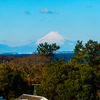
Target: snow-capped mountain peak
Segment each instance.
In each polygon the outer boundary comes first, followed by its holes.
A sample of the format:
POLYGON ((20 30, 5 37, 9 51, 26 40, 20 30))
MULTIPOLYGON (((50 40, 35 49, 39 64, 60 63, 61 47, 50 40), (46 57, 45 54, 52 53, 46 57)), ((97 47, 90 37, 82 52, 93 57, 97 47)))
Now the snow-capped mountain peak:
POLYGON ((37 41, 36 44, 47 42, 48 43, 56 43, 60 45, 64 44, 65 39, 63 38, 65 37, 61 36, 58 32, 51 31, 53 32, 48 33, 48 34, 37 41))

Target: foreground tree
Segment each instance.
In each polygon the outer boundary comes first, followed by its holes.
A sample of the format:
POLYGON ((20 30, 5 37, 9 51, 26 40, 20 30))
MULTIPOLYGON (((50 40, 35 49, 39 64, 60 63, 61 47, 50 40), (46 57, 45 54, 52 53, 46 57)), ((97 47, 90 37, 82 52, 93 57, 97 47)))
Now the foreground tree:
POLYGON ((100 50, 100 44, 96 41, 89 40, 84 46, 82 43, 82 41, 78 41, 75 47, 74 52, 75 55, 72 59, 69 64, 65 63, 64 60, 60 60, 56 63, 51 63, 46 66, 44 70, 44 75, 43 80, 41 84, 37 89, 38 91, 39 89, 38 94, 42 95, 46 97, 50 100, 75 100, 79 98, 82 100, 98 100, 100 93, 99 94, 100 86, 100 50))
POLYGON ((3 95, 6 100, 10 100, 11 98, 15 98, 19 96, 23 93, 27 91, 28 89, 28 85, 27 81, 24 80, 24 73, 23 73, 17 69, 18 68, 13 65, 14 64, 9 64, 7 61, 5 65, 3 62, 0 66, 0 91, 3 93, 0 93, 0 95, 3 95))
POLYGON ((43 55, 51 59, 54 57, 54 51, 58 50, 59 48, 60 50, 60 46, 57 46, 56 43, 48 44, 46 41, 43 45, 43 43, 39 44, 38 49, 37 47, 38 54, 43 55))
POLYGON ((46 66, 45 66, 43 71, 44 73, 42 82, 40 86, 38 87, 37 92, 38 95, 42 95, 46 97, 50 100, 65 100, 67 99, 62 99, 62 98, 57 90, 58 86, 58 85, 63 84, 64 84, 64 80, 68 79, 67 78, 68 72, 69 71, 68 68, 69 67, 68 64, 66 64, 64 60, 60 60, 59 59, 58 64, 51 62, 53 63, 50 63, 46 66))
POLYGON ((47 57, 39 55, 33 54, 34 55, 29 55, 31 56, 21 58, 17 58, 11 61, 11 63, 15 64, 13 65, 18 65, 19 66, 19 70, 25 73, 27 77, 26 79, 30 85, 30 87, 32 83, 40 83, 42 78, 42 70, 45 65, 51 61, 47 58, 47 57))
POLYGON ((59 85, 58 89, 59 93, 61 96, 66 98, 66 100, 75 100, 79 98, 81 99, 79 100, 98 100, 98 93, 97 95, 98 88, 97 84, 98 84, 97 80, 98 78, 95 73, 93 69, 94 68, 91 68, 85 64, 83 65, 78 65, 75 69, 74 67, 71 71, 70 70, 68 74, 68 78, 69 79, 65 80, 64 84, 59 85))
POLYGON ((55 63, 51 63, 47 65, 44 69, 44 75, 43 80, 41 84, 37 89, 37 91, 38 95, 42 95, 46 97, 50 100, 75 100, 79 98, 82 100, 97 100, 98 98, 97 89, 98 91, 98 85, 97 81, 98 77, 95 73, 93 69, 94 68, 89 67, 86 63, 82 65, 77 65, 75 68, 73 65, 65 63, 65 61, 63 60, 59 60, 57 64, 55 63))
POLYGON ((81 64, 87 62, 88 62, 89 66, 94 67, 96 65, 97 67, 100 63, 100 43, 96 42, 98 41, 89 40, 87 43, 86 42, 84 46, 82 43, 82 41, 77 41, 77 43, 75 47, 74 52, 75 56, 73 58, 72 56, 72 61, 76 62, 77 64, 81 64))
POLYGON ((24 93, 32 94, 33 92, 33 91, 32 83, 36 83, 39 84, 41 82, 42 78, 43 71, 42 71, 44 66, 49 62, 50 62, 50 58, 49 60, 47 57, 39 55, 34 55, 36 54, 32 55, 31 55, 27 57, 13 59, 12 58, 10 62, 5 62, 0 64, 0 96, 5 96, 3 97, 7 100, 10 100, 11 98, 15 98, 19 96, 24 93))

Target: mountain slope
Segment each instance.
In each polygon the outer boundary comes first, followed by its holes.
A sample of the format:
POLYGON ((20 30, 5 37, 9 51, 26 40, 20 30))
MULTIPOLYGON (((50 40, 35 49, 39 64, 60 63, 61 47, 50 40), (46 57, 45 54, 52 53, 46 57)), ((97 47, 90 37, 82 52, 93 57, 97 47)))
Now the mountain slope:
POLYGON ((0 53, 12 52, 10 51, 12 51, 12 47, 10 47, 7 45, 0 44, 0 53))
POLYGON ((50 32, 50 33, 43 37, 37 41, 32 42, 26 45, 14 47, 10 47, 6 45, 0 44, 0 53, 12 53, 10 52, 17 53, 24 53, 35 52, 40 42, 41 43, 47 42, 50 43, 55 43, 60 46, 59 52, 60 51, 74 51, 74 48, 76 44, 76 41, 72 41, 68 39, 67 39, 61 35, 57 32, 50 32))
POLYGON ((65 41, 63 37, 57 32, 51 32, 45 36, 37 41, 36 44, 47 42, 50 43, 56 43, 60 45, 65 43, 63 42, 65 41))
POLYGON ((48 33, 48 34, 37 41, 36 44, 47 42, 50 43, 57 43, 55 44, 60 45, 60 50, 63 51, 73 51, 76 44, 76 41, 72 41, 64 37, 57 32, 52 32, 48 33))

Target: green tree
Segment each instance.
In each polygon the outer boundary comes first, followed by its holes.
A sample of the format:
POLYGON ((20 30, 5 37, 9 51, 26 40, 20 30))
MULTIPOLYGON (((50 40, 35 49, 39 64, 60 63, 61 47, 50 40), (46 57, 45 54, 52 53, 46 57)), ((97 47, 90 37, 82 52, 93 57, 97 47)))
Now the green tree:
POLYGON ((98 96, 100 95, 99 91, 100 89, 100 68, 99 70, 100 62, 100 45, 99 43, 95 41, 89 40, 84 46, 82 43, 82 41, 77 41, 77 43, 74 50, 75 55, 72 59, 69 64, 65 63, 64 60, 60 60, 56 63, 53 63, 53 62, 49 64, 48 63, 46 67, 44 67, 44 76, 42 81, 41 84, 37 90, 39 89, 38 94, 42 95, 46 97, 50 100, 75 100, 79 98, 82 100, 98 100, 98 96))
MULTIPOLYGON (((59 92, 57 90, 58 85, 62 83, 63 84, 65 79, 67 79, 67 71, 68 71, 67 67, 68 67, 64 60, 59 60, 58 63, 60 64, 53 63, 53 62, 48 64, 44 67, 43 74, 44 72, 43 79, 40 86, 38 87, 37 92, 38 95, 42 95, 46 97, 50 100, 62 100, 61 98, 62 98, 59 94, 59 92)), ((66 100, 64 98, 63 100, 66 100)))
POLYGON ((58 50, 60 47, 61 46, 57 46, 56 43, 48 44, 46 41, 44 44, 42 43, 41 42, 37 48, 38 54, 43 55, 51 59, 54 57, 54 51, 58 50))
POLYGON ((28 84, 27 81, 24 81, 24 77, 22 72, 18 71, 18 70, 13 64, 9 64, 7 61, 6 63, 2 63, 0 66, 0 89, 2 92, 2 94, 0 94, 1 95, 3 95, 4 96, 6 100, 10 100, 11 98, 15 98, 19 96, 23 93, 27 91, 28 90, 28 86, 27 88, 28 84))
POLYGON ((50 62, 50 58, 49 60, 46 56, 36 55, 38 54, 33 54, 27 57, 19 58, 17 58, 13 60, 12 59, 10 63, 14 64, 15 68, 17 65, 17 70, 21 72, 22 74, 23 72, 23 76, 24 82, 25 80, 28 84, 28 88, 29 87, 27 92, 25 92, 29 94, 33 94, 33 92, 34 88, 33 90, 34 86, 33 88, 32 83, 37 84, 41 83, 43 71, 42 71, 44 66, 48 63, 50 62))
POLYGON ((50 100, 75 100, 79 98, 82 100, 97 100, 98 98, 97 89, 98 91, 97 81, 98 77, 95 73, 93 68, 88 66, 87 63, 81 64, 78 65, 74 67, 73 65, 65 63, 65 61, 63 60, 59 60, 57 64, 56 63, 52 63, 48 64, 45 68, 44 66, 44 76, 40 86, 37 89, 37 93, 38 95, 42 95, 46 97, 50 100))
POLYGON ((74 51, 75 56, 73 58, 72 56, 72 61, 76 62, 76 64, 81 64, 87 62, 88 62, 89 66, 93 67, 96 66, 100 65, 100 43, 99 43, 96 41, 90 40, 86 43, 85 44, 84 46, 82 43, 83 42, 78 40, 76 45, 74 51))
POLYGON ((83 65, 79 65, 71 70, 69 71, 68 75, 68 79, 64 81, 64 84, 60 84, 57 89, 58 89, 59 93, 61 96, 66 98, 66 100, 75 100, 79 98, 81 99, 79 100, 98 100, 98 96, 97 92, 98 88, 97 83, 97 79, 96 81, 97 77, 96 74, 94 72, 93 68, 90 67, 85 64, 83 65))

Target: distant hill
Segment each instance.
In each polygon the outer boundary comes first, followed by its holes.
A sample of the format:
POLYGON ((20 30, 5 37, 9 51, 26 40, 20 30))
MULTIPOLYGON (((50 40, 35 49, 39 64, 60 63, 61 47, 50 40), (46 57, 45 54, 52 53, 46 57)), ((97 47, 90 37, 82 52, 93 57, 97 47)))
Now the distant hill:
POLYGON ((0 44, 0 53, 11 52, 12 51, 12 47, 10 47, 7 45, 0 44))
POLYGON ((11 47, 7 45, 0 44, 0 53, 28 53, 36 51, 37 45, 32 45, 34 46, 30 45, 26 45, 14 47, 11 47))
POLYGON ((0 53, 30 53, 31 51, 31 53, 36 51, 38 44, 41 43, 47 42, 50 43, 57 43, 55 44, 60 45, 60 47, 59 51, 74 51, 74 48, 76 44, 76 41, 72 41, 68 39, 65 38, 58 33, 56 32, 50 32, 50 33, 38 40, 33 42, 26 45, 14 47, 10 47, 7 45, 0 44, 0 53))

